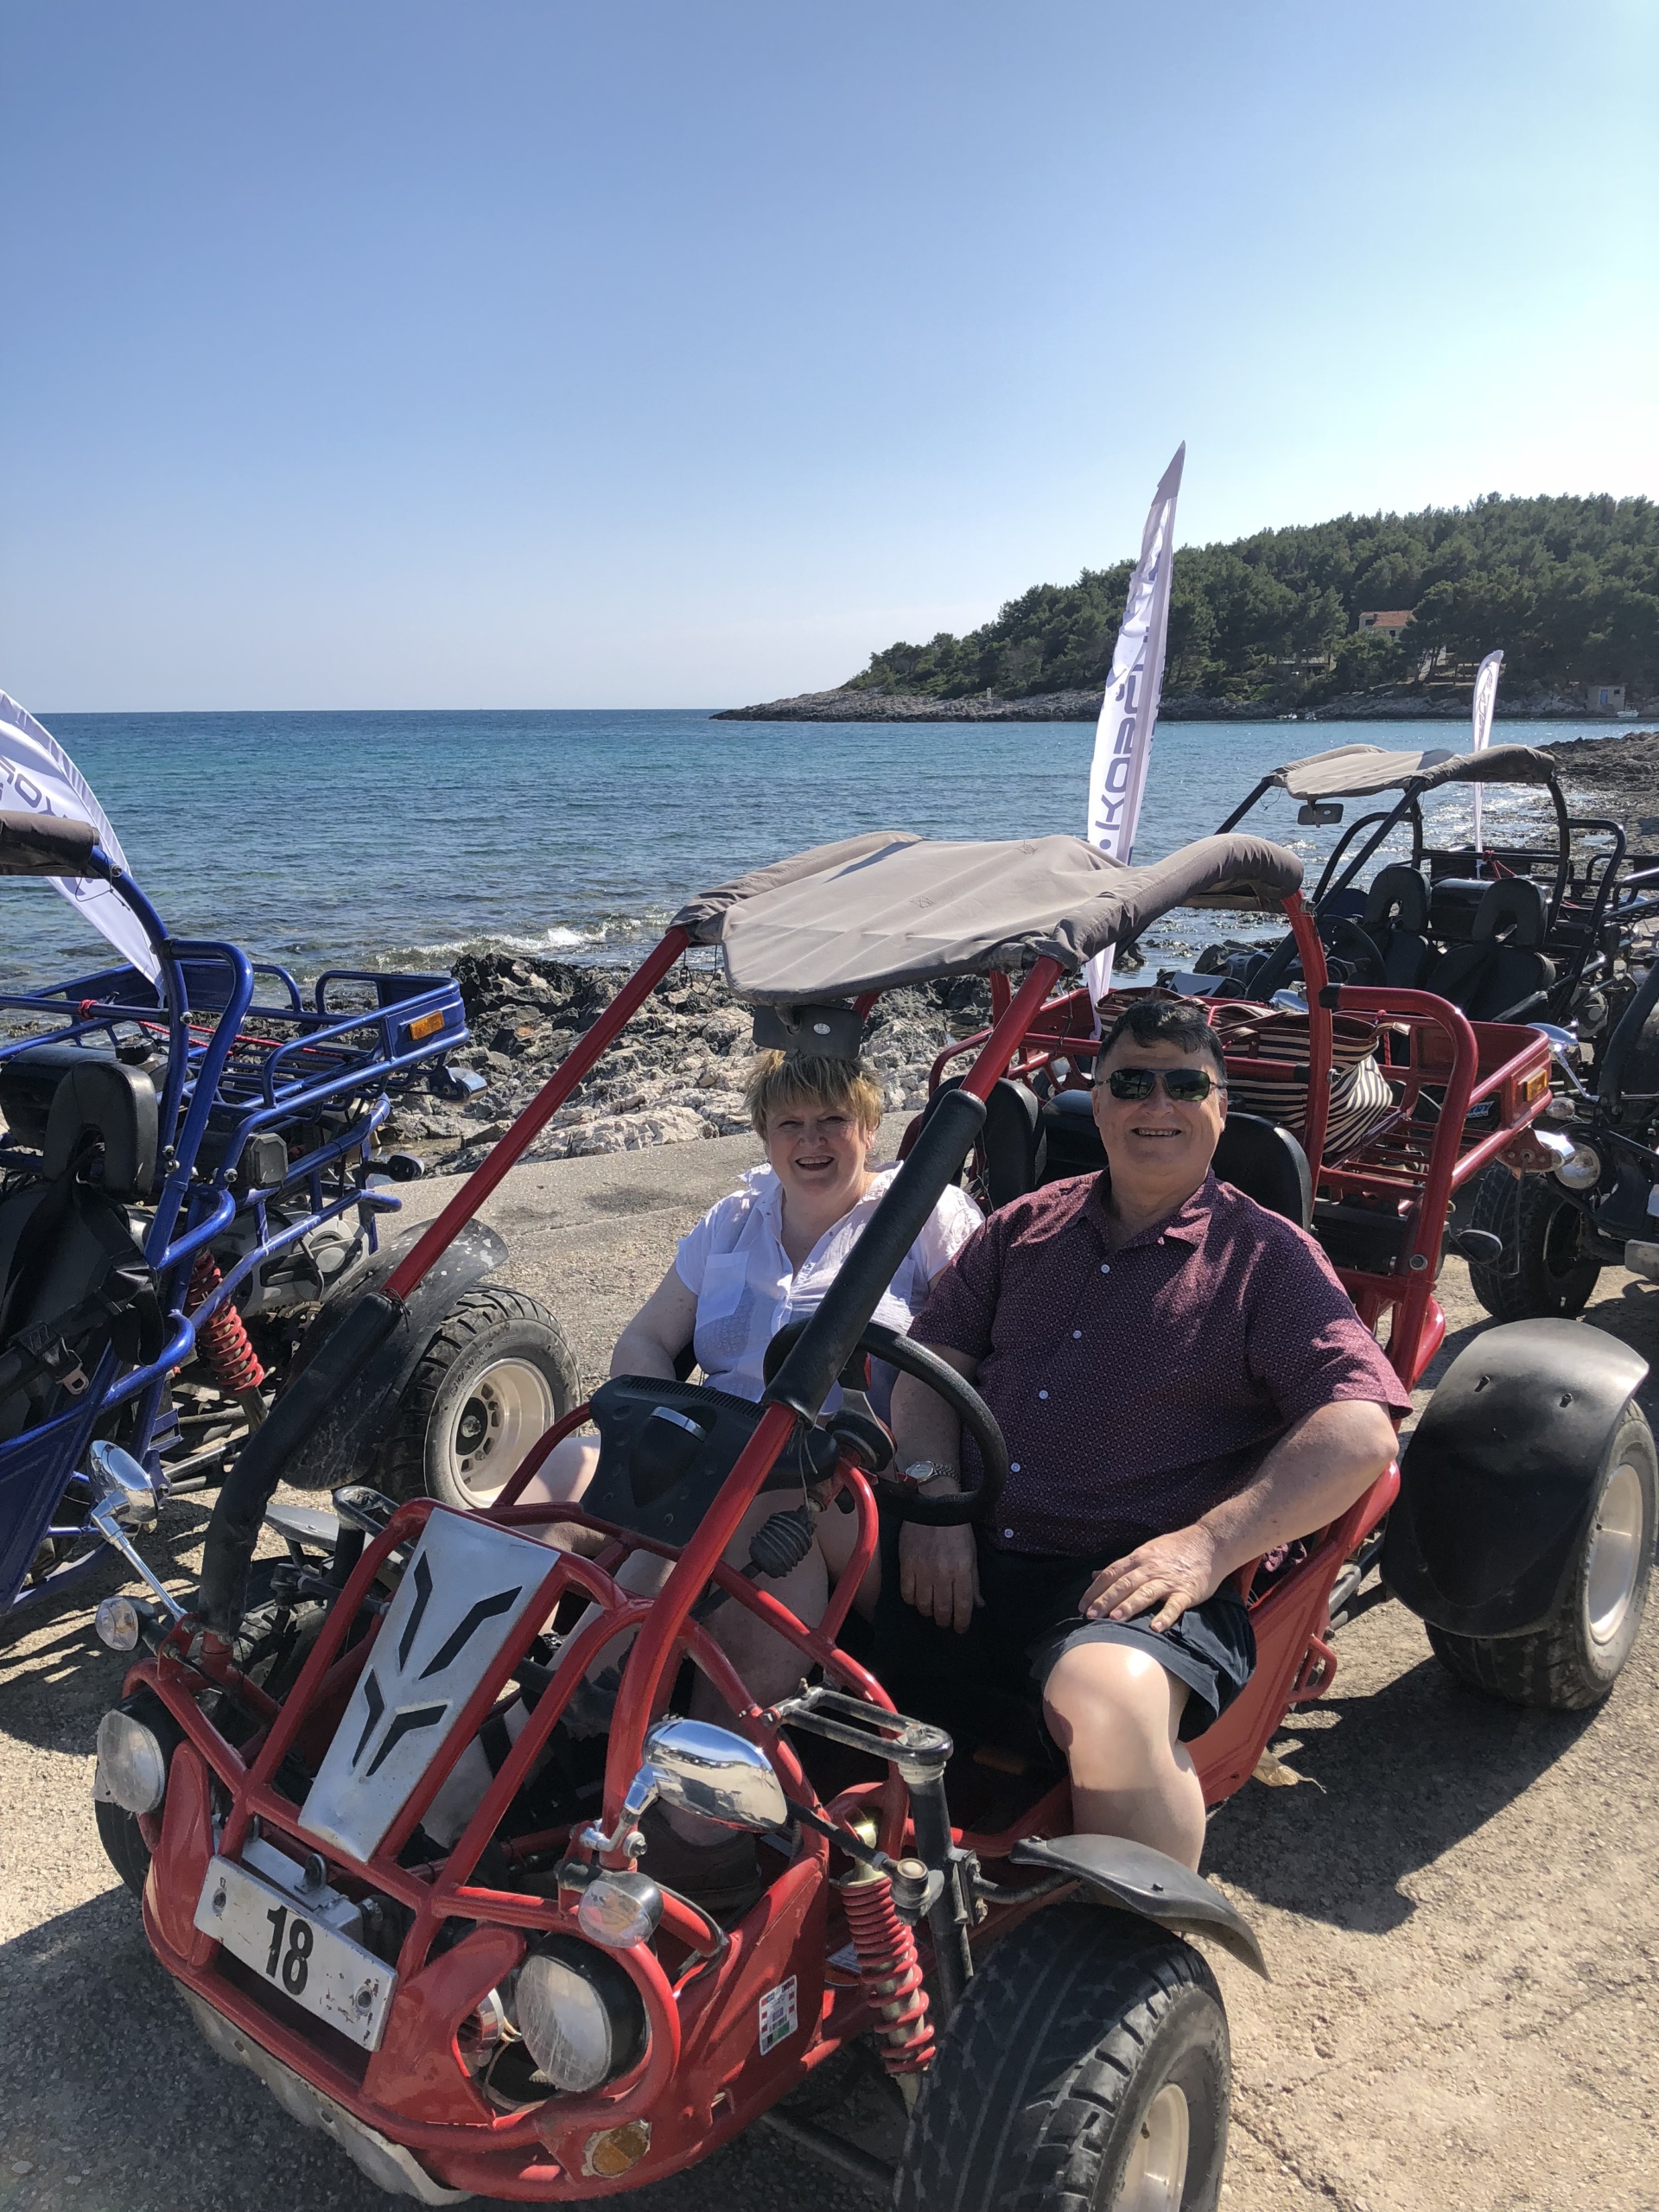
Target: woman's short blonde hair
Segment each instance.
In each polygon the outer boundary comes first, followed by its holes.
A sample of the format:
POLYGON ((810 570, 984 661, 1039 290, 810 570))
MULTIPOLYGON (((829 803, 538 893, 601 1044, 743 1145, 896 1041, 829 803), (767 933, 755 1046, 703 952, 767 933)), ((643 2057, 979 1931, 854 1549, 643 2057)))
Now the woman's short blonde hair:
POLYGON ((756 1134, 765 1141, 771 1116, 793 1107, 848 1114, 861 1130, 873 1132, 881 1121, 885 1101, 880 1086, 861 1064, 843 1059, 813 1056, 787 1057, 779 1050, 760 1052, 752 1064, 745 1096, 756 1134))

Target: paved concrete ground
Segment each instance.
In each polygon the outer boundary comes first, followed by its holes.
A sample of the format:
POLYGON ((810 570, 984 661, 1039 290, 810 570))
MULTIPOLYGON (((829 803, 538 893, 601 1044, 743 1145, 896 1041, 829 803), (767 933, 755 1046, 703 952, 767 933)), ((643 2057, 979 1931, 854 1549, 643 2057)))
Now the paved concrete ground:
MULTIPOLYGON (((1315 2207, 1366 2212, 1659 2212, 1659 1903, 1652 1872, 1659 1818, 1653 1741, 1659 1706, 1659 1633, 1650 1627, 1611 1700, 1587 1717, 1521 1713, 1460 1692, 1433 1662, 1420 1625, 1395 1605, 1379 1604, 1339 1632, 1341 1673, 1332 1697, 1287 1726, 1302 1787, 1249 1787, 1215 1817, 1206 1864, 1256 1922, 1274 1973, 1269 1986, 1219 1960, 1232 2023, 1236 2088, 1226 2212, 1315 2207)), ((292 2124, 250 2077, 211 2058, 147 1954, 133 1901, 117 1886, 96 1842, 90 1805, 92 1734, 122 1669, 89 1636, 87 1605, 0 1651, 0 2212, 16 2207, 119 2208, 119 2212, 263 2212, 272 2203, 366 2211, 385 2202, 328 2144, 292 2124)), ((675 1236, 754 1154, 747 1138, 520 1170, 489 1211, 513 1248, 512 1278, 559 1311, 586 1372, 601 1374, 611 1339, 671 1259, 675 1236)), ((759 2131, 690 2174, 642 2194, 655 2212, 812 2205, 850 2212, 868 2200, 759 2131)), ((1656 1357, 1659 1292, 1609 1274, 1588 1318, 1656 1357)), ((152 1555, 186 1583, 207 1509, 188 1498, 169 1507, 152 1555)), ((1443 1281, 1453 1330, 1442 1365, 1481 1318, 1456 1262, 1443 1281)), ((410 1212, 435 1212, 451 1185, 415 1186, 410 1212)))

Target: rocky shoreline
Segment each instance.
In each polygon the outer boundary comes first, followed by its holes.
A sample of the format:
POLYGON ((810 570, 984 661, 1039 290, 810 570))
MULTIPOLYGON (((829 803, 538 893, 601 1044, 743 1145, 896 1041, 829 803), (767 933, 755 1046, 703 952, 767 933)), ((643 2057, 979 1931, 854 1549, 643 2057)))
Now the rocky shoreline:
MULTIPOLYGON (((1010 700, 982 696, 952 699, 851 688, 807 694, 718 712, 711 719, 744 721, 919 722, 995 721, 1000 722, 1094 721, 1101 710, 1103 692, 1070 690, 1010 700)), ((1182 694, 1166 697, 1160 706, 1160 720, 1261 722, 1264 721, 1469 721, 1470 703, 1466 691, 1437 698, 1407 690, 1357 694, 1291 711, 1268 701, 1245 702, 1182 694)), ((1586 709, 1581 699, 1541 690, 1503 699, 1504 720, 1604 719, 1615 728, 1620 717, 1586 709)))
MULTIPOLYGON (((524 1155, 529 1161, 544 1161, 734 1135, 750 1127, 742 1094, 752 1055, 752 1011, 734 1001, 722 976, 712 969, 675 969, 524 1155)), ((449 1104, 417 1091, 397 1100, 380 1135, 383 1146, 414 1153, 433 1172, 470 1171, 512 1123, 627 978, 626 969, 575 967, 556 960, 493 954, 463 957, 455 967, 474 1040, 451 1059, 486 1076, 488 1088, 462 1104, 449 1104)), ((988 990, 977 978, 887 994, 871 1017, 864 1057, 882 1084, 887 1111, 914 1111, 925 1102, 931 1065, 953 1037, 972 1033, 988 1014, 988 990)))
MULTIPOLYGON (((529 1161, 545 1161, 730 1135, 749 1127, 742 1094, 752 1050, 752 1013, 734 1000, 718 969, 678 968, 669 976, 620 1040, 526 1153, 529 1161)), ((626 980, 627 969, 575 965, 553 959, 492 954, 464 957, 455 967, 474 1040, 452 1058, 486 1077, 487 1087, 472 1100, 452 1105, 417 1091, 397 1101, 381 1136, 385 1147, 413 1152, 434 1172, 467 1171, 477 1165, 626 980)), ((890 993, 872 1014, 865 1056, 884 1085, 887 1111, 917 1111, 925 1101, 931 1063, 948 1043, 981 1027, 989 1012, 988 989, 979 978, 890 993)), ((1659 731, 1637 731, 1615 737, 1569 741, 1550 747, 1574 803, 1618 817, 1634 840, 1643 820, 1659 815, 1659 731)))

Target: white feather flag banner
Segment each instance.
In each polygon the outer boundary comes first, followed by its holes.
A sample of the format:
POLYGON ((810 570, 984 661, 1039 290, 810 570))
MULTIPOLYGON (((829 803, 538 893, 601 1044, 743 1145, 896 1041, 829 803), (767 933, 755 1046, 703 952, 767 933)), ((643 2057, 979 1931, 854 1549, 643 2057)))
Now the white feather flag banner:
MULTIPOLYGON (((1472 750, 1478 753, 1486 748, 1490 741, 1503 652, 1501 649, 1489 653, 1483 660, 1477 673, 1472 696, 1472 750)), ((1483 787, 1478 783, 1473 787, 1473 841, 1476 852, 1484 851, 1483 787)))
MULTIPOLYGON (((1139 561, 1129 582, 1126 606, 1098 721, 1090 779, 1086 837, 1097 849, 1126 864, 1131 860, 1157 717, 1166 653, 1176 508, 1184 464, 1184 442, 1163 474, 1147 518, 1139 561)), ((1109 991, 1114 954, 1109 948, 1087 963, 1084 976, 1096 1003, 1109 991)))
MULTIPOLYGON (((0 690, 0 809, 78 821, 92 825, 101 849, 119 869, 126 873, 126 860, 117 835, 86 781, 62 747, 25 709, 0 690)), ((160 973, 160 963, 136 914, 106 881, 52 877, 48 880, 129 963, 155 982, 160 973)))

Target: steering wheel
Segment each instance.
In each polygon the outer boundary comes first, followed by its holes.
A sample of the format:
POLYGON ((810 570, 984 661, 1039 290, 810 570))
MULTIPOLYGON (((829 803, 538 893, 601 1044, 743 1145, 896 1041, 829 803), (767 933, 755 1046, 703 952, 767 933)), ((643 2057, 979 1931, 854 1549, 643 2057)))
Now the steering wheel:
POLYGON ((1386 972, 1382 951, 1373 938, 1358 923, 1344 918, 1336 922, 1328 950, 1332 957, 1360 964, 1369 972, 1356 976, 1353 980, 1382 987, 1386 982, 1386 972))
MULTIPOLYGON (((952 1525, 988 1518, 995 1509, 1009 1471, 1006 1442, 993 1413, 973 1386, 936 1353, 887 1325, 868 1322, 853 1351, 868 1353, 927 1385, 943 1397, 957 1414, 978 1447, 982 1472, 978 1483, 955 1497, 925 1499, 901 1478, 882 1473, 873 1478, 877 1493, 898 1510, 902 1518, 930 1525, 952 1525)), ((763 1373, 768 1384, 809 1323, 805 1319, 788 1325, 772 1338, 766 1353, 763 1373)))

